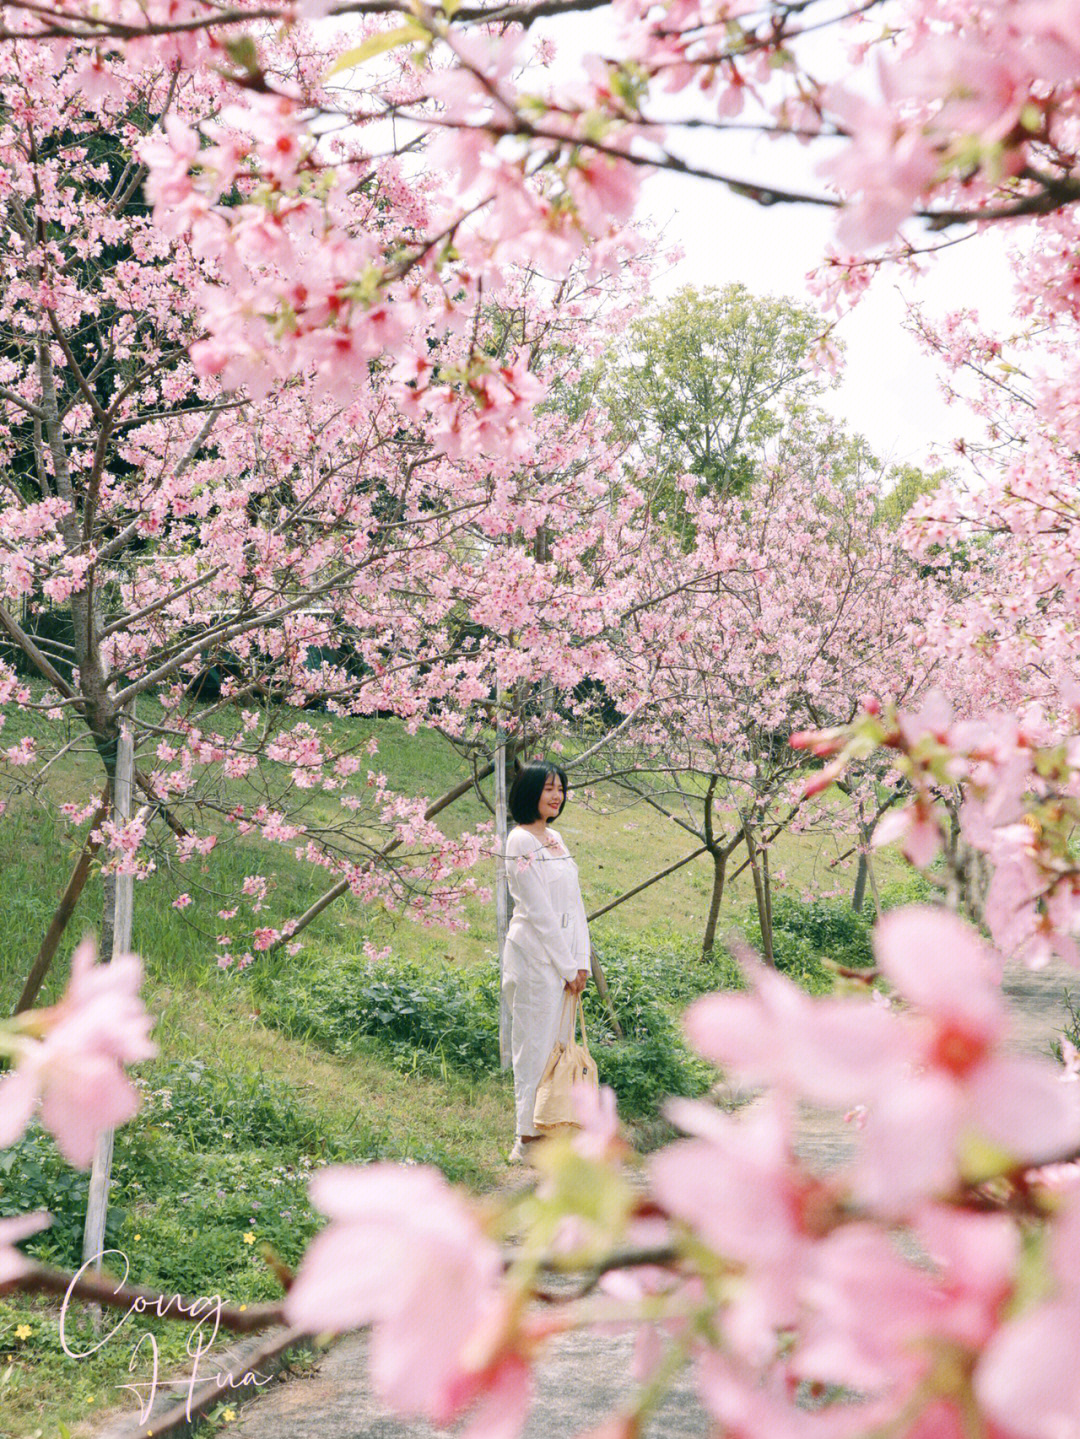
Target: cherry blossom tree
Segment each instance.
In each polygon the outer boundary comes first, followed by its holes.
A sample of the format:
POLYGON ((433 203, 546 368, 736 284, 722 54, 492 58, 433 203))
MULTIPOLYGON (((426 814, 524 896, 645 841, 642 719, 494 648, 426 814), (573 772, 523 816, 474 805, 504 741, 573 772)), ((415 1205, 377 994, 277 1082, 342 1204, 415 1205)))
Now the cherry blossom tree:
POLYGON ((865 712, 848 731, 809 740, 820 753, 835 755, 834 773, 879 737, 913 784, 913 802, 887 820, 878 835, 900 840, 909 859, 925 868, 941 855, 945 893, 954 906, 988 926, 1003 951, 1037 965, 1054 952, 1074 962, 1076 869, 1070 840, 1075 805, 1077 513, 1074 392, 1069 377, 1077 336, 1077 309, 1062 288, 1062 268, 1071 264, 1059 241, 1073 221, 1060 214, 1016 254, 1016 329, 1006 337, 987 333, 973 313, 952 313, 937 323, 916 309, 911 324, 931 352, 946 364, 949 389, 969 402, 984 428, 984 438, 963 443, 958 472, 911 508, 900 535, 926 572, 937 576, 919 639, 922 654, 937 657, 940 691, 919 708, 865 712))
POLYGON ((712 860, 713 884, 703 937, 703 958, 713 951, 730 858, 743 845, 754 882, 766 958, 772 960, 769 847, 783 830, 810 822, 803 803, 807 782, 804 751, 793 751, 787 740, 792 731, 853 718, 861 693, 912 700, 926 685, 934 664, 912 641, 929 601, 928 586, 889 528, 877 523, 872 497, 854 487, 842 488, 826 473, 810 473, 788 466, 773 468, 743 497, 699 496, 693 475, 682 482, 696 543, 687 552, 669 535, 666 560, 642 595, 643 609, 621 633, 622 671, 635 685, 619 703, 639 716, 594 769, 692 835, 712 860))
MULTIPOLYGON (((555 287, 533 270, 516 270, 492 300, 479 296, 463 337, 427 289, 386 309, 382 342, 358 375, 328 350, 301 375, 236 396, 193 368, 187 350, 200 344, 196 295, 215 278, 215 263, 154 228, 142 199, 141 140, 219 106, 223 81, 185 79, 111 58, 90 101, 76 60, 58 74, 44 51, 27 51, 8 68, 5 144, 10 281, 5 299, 3 421, 8 473, 2 523, 0 620, 8 643, 0 700, 22 735, 2 752, 7 784, 44 797, 43 777, 57 760, 89 746, 102 763, 104 788, 64 811, 90 833, 22 1001, 30 1004, 95 854, 104 846, 107 871, 147 872, 208 853, 224 832, 295 846, 347 891, 453 921, 458 898, 476 879, 460 880, 488 843, 485 834, 449 839, 433 822, 437 806, 392 795, 355 739, 295 715, 314 706, 336 715, 391 713, 461 736, 487 714, 497 690, 527 676, 561 695, 606 668, 603 634, 633 593, 638 550, 622 536, 641 499, 624 479, 615 497, 607 476, 616 464, 592 415, 534 417, 527 404, 552 356, 582 354, 602 300, 617 319, 619 298, 580 268, 555 287), (490 455, 464 455, 455 427, 460 350, 486 355, 490 383, 503 395, 516 358, 518 419, 501 414, 490 455), (142 810, 120 825, 110 807, 120 727, 133 731, 142 810), (394 382, 389 352, 421 338, 428 360, 425 384, 394 382), (67 617, 61 638, 43 633, 42 613, 67 617), (61 742, 51 743, 64 714, 73 718, 61 742), (444 408, 444 427, 419 400, 444 408)), ((392 173, 384 186, 359 182, 350 223, 360 237, 426 200, 392 173)), ((265 908, 267 880, 255 872, 245 890, 246 953, 235 955, 237 927, 222 935, 224 965, 290 937, 254 915, 265 908)), ((277 62, 302 74, 309 59, 295 36, 277 62)))
MULTIPOLYGON (((206 271, 188 247, 171 245, 151 224, 142 201, 137 142, 182 110, 198 113, 220 100, 220 89, 112 62, 101 74, 98 101, 88 106, 76 63, 59 73, 43 52, 18 57, 7 71, 6 186, 10 278, 5 301, 5 441, 9 466, 2 623, 13 648, 46 688, 21 685, 5 666, 4 705, 26 717, 77 716, 105 771, 105 806, 70 804, 69 817, 94 820, 88 847, 107 846, 111 868, 145 873, 152 863, 141 853, 151 820, 160 816, 173 832, 180 861, 208 850, 216 838, 191 826, 214 810, 269 839, 289 841, 307 832, 314 854, 326 858, 339 824, 319 836, 285 812, 284 794, 340 790, 361 765, 356 755, 328 753, 309 723, 282 726, 275 701, 400 708, 405 691, 386 655, 394 650, 395 621, 376 630, 365 616, 378 589, 402 584, 401 559, 418 579, 438 545, 461 526, 413 475, 425 456, 396 439, 400 417, 382 414, 371 391, 347 408, 293 390, 257 413, 194 374, 186 349, 198 334, 191 301, 206 271), (109 809, 120 726, 134 728, 144 809, 128 824, 115 824, 109 809), (222 782, 252 777, 259 755, 290 768, 284 785, 265 784, 253 805, 225 804, 222 782), (35 637, 34 609, 67 609, 69 645, 35 637), (228 664, 223 698, 207 710, 199 678, 214 661, 228 664), (372 675, 373 704, 358 698, 365 669, 372 675), (232 708, 238 721, 223 731, 215 713, 232 708), (310 656, 328 651, 338 662, 312 667, 310 656), (150 713, 137 705, 140 695, 160 702, 150 713)), ((31 786, 56 755, 40 755, 31 731, 5 752, 6 771, 31 786)), ((398 800, 378 794, 386 819, 398 800)), ((254 877, 255 908, 266 882, 254 877)), ((396 619, 415 627, 417 610, 396 619)))

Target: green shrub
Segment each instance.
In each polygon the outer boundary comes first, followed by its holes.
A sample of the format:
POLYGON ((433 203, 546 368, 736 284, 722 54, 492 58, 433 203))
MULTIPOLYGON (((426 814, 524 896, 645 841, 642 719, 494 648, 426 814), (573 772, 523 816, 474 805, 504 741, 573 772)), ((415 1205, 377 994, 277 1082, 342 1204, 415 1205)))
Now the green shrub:
POLYGON ((775 897, 772 914, 774 934, 781 932, 807 942, 816 955, 849 967, 869 967, 873 962, 871 942, 871 919, 864 913, 855 911, 844 900, 820 898, 804 902, 788 894, 775 897))
POLYGON ((475 1077, 498 1071, 498 975, 494 965, 478 966, 466 973, 445 965, 426 970, 412 964, 388 964, 376 970, 366 959, 352 958, 336 966, 293 971, 262 989, 257 986, 262 1019, 293 1037, 311 1040, 330 1053, 350 1052, 364 1036, 374 1037, 406 1068, 415 1068, 425 1056, 444 1066, 475 1077))
POLYGON ((880 888, 880 898, 883 911, 909 904, 941 902, 941 892, 930 883, 922 873, 913 870, 902 878, 893 881, 880 888))
POLYGON ((264 1147, 287 1152, 312 1152, 322 1138, 317 1113, 304 1107, 289 1084, 249 1072, 241 1074, 219 1071, 197 1059, 171 1064, 154 1066, 152 1083, 143 1084, 144 1107, 136 1123, 140 1128, 155 1124, 171 1131, 194 1153, 206 1148, 264 1147))
MULTIPOLYGON (((0 1152, 0 1217, 7 1217, 40 1209, 47 1209, 54 1216, 51 1226, 27 1242, 25 1251, 42 1261, 64 1267, 77 1267, 82 1261, 82 1246, 90 1174, 72 1168, 60 1154, 53 1140, 35 1122, 14 1146, 0 1152)), ((110 1205, 106 1215, 105 1238, 107 1247, 116 1244, 126 1218, 126 1210, 118 1205, 110 1205)))
MULTIPOLYGON (((773 899, 773 950, 777 968, 812 993, 825 993, 832 987, 832 978, 827 961, 853 968, 864 968, 873 965, 872 934, 872 913, 854 911, 845 900, 819 898, 807 901, 782 893, 773 899)), ((740 917, 747 942, 760 953, 762 940, 756 907, 747 907, 740 917)))
POLYGON ((1049 1047, 1051 1055, 1061 1064, 1065 1063, 1064 1041, 1068 1041, 1075 1049, 1080 1049, 1080 1007, 1071 990, 1066 988, 1063 993, 1062 1000, 1066 1013, 1066 1021, 1058 1038, 1052 1041, 1049 1047))
MULTIPOLYGON (((633 1121, 654 1117, 666 1096, 700 1096, 716 1078, 713 1070, 692 1053, 683 1038, 677 1016, 695 998, 720 986, 720 965, 702 965, 697 947, 690 942, 641 940, 605 945, 602 963, 612 1003, 626 1038, 617 1042, 609 1015, 594 986, 585 990, 584 1010, 600 1080, 614 1089, 622 1117, 633 1121)), ((733 968, 723 971, 724 979, 734 976, 733 968)))
MULTIPOLYGON (((368 961, 353 957, 332 968, 296 969, 259 988, 260 1017, 295 1037, 310 1040, 332 1053, 349 1053, 374 1043, 406 1070, 480 1077, 499 1073, 498 1021, 499 1015, 498 970, 493 963, 463 971, 444 965, 428 968, 397 962, 373 968, 368 961)), ((617 1043, 609 1017, 593 987, 586 991, 585 1017, 602 1081, 615 1089, 622 1113, 629 1119, 654 1113, 665 1094, 699 1094, 706 1088, 711 1071, 693 1056, 680 1035, 676 1017, 686 1001, 715 986, 721 969, 690 962, 683 953, 656 953, 627 947, 604 954, 605 975, 626 1039, 617 1043)))
POLYGON ((673 1006, 679 1011, 700 995, 718 990, 744 987, 744 982, 736 963, 724 949, 718 949, 711 961, 702 962, 698 937, 644 934, 606 937, 598 947, 605 975, 624 1026, 633 1023, 633 1008, 639 1002, 673 1006))
POLYGON ((668 1096, 696 1097, 706 1093, 716 1078, 715 1071, 690 1051, 672 1021, 657 1025, 647 1037, 595 1046, 593 1050, 600 1081, 614 1090, 622 1118, 630 1120, 649 1119, 657 1113, 662 1102, 668 1096))
MULTIPOLYGON (((178 1292, 242 1294, 248 1300, 280 1297, 280 1285, 264 1262, 260 1247, 266 1242, 290 1266, 298 1263, 308 1242, 322 1222, 308 1202, 307 1185, 316 1164, 306 1155, 294 1165, 267 1151, 243 1148, 194 1154, 177 1146, 168 1164, 137 1168, 128 1162, 118 1176, 132 1196, 132 1214, 122 1232, 119 1246, 130 1259, 132 1281, 178 1292), (165 1169, 170 1177, 167 1185, 160 1182, 165 1169)), ((167 1149, 172 1141, 158 1137, 157 1150, 167 1149)))
POLYGON ((776 969, 811 993, 817 995, 827 993, 833 986, 833 977, 810 941, 804 937, 778 928, 773 935, 773 952, 776 969))

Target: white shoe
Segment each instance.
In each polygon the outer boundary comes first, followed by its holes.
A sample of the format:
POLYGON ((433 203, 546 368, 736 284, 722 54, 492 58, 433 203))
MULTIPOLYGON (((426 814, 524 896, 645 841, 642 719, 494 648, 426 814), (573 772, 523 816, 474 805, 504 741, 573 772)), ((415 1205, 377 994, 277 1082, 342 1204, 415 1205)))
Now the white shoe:
POLYGON ((524 1143, 519 1136, 506 1160, 509 1165, 521 1165, 531 1167, 531 1160, 528 1155, 529 1146, 524 1143))

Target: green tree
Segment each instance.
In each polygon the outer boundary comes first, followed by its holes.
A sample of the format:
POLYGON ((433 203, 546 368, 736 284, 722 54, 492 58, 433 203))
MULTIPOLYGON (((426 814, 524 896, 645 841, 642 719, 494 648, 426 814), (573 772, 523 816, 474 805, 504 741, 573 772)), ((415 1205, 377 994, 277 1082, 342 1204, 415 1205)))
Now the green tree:
POLYGON ((770 457, 778 469, 829 478, 842 488, 880 487, 884 467, 862 434, 848 429, 845 424, 818 406, 795 399, 785 407, 782 428, 770 445, 770 457))
POLYGON ((721 287, 684 287, 666 302, 652 306, 633 322, 605 361, 599 393, 621 438, 633 447, 654 479, 655 505, 675 519, 680 509, 676 481, 686 473, 698 476, 703 487, 722 493, 743 491, 752 481, 770 446, 781 434, 791 413, 821 392, 823 383, 805 368, 806 357, 823 324, 820 315, 785 298, 757 297, 737 283, 721 287))
POLYGON ((887 477, 887 488, 878 505, 878 520, 894 529, 898 527, 917 500, 937 490, 943 482, 951 478, 951 472, 942 467, 928 473, 911 464, 899 464, 892 467, 887 477))

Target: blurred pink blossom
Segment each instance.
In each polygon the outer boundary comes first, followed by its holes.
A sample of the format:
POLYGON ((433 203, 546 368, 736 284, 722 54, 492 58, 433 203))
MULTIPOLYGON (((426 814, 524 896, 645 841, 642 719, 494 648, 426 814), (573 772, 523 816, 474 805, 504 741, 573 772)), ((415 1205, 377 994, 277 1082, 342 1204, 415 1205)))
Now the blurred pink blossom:
POLYGON ((46 1210, 7 1218, 0 1218, 0 1290, 9 1283, 17 1279, 31 1267, 29 1261, 13 1246, 18 1242, 47 1227, 52 1221, 52 1217, 46 1210))
POLYGON ((96 944, 86 938, 73 954, 69 984, 61 1002, 49 1009, 30 1011, 20 1016, 21 1040, 14 1069, 0 1081, 0 1148, 12 1145, 24 1131, 39 1102, 41 1123, 53 1135, 63 1156, 76 1167, 89 1168, 99 1133, 130 1120, 140 1107, 139 1094, 124 1074, 122 1066, 155 1056, 158 1049, 148 1036, 153 1023, 138 995, 143 976, 142 961, 133 954, 120 955, 107 964, 96 963, 96 944))
POLYGON ((485 1416, 475 1432, 513 1436, 524 1423, 529 1397, 529 1370, 509 1343, 509 1318, 498 1288, 503 1268, 499 1247, 484 1235, 470 1205, 432 1168, 376 1164, 362 1167, 330 1166, 312 1177, 311 1201, 330 1217, 330 1223, 311 1243, 284 1306, 287 1321, 317 1332, 372 1324, 371 1371, 378 1393, 399 1413, 447 1425, 480 1400, 485 1416))

